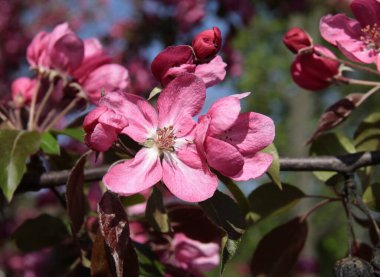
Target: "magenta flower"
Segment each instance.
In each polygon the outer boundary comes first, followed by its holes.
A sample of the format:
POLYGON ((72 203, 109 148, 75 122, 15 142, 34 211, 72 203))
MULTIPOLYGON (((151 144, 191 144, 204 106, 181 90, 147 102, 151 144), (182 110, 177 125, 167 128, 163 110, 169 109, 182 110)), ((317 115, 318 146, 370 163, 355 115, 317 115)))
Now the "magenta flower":
POLYGON ((159 96, 157 103, 157 110, 143 98, 133 94, 113 92, 106 94, 101 101, 105 102, 127 118, 129 125, 120 132, 125 134, 143 146, 133 159, 123 161, 111 167, 102 180, 110 191, 123 195, 128 195, 140 192, 151 187, 161 180, 163 181, 172 194, 183 200, 190 202, 198 202, 210 198, 214 193, 217 187, 217 177, 211 173, 206 163, 198 154, 194 142, 194 135, 196 124, 192 117, 198 114, 204 104, 206 88, 203 82, 193 74, 180 75, 168 85, 159 96))
POLYGON ((69 28, 68 23, 64 23, 55 27, 55 28, 51 33, 43 32, 38 33, 29 46, 27 50, 27 59, 30 65, 43 70, 50 69, 55 69, 61 71, 62 73, 66 73, 78 67, 82 61, 84 54, 84 45, 82 40, 69 28))
POLYGON ((191 239, 182 233, 176 233, 171 243, 171 250, 161 254, 160 259, 163 263, 172 265, 190 272, 198 276, 203 276, 202 272, 208 271, 213 269, 219 265, 220 259, 219 250, 220 252, 220 247, 218 243, 212 242, 207 243, 191 239))
POLYGON ((365 63, 376 63, 378 70, 380 70, 380 57, 379 53, 380 49, 380 3, 375 0, 353 0, 350 5, 352 11, 356 18, 356 20, 348 17, 343 14, 331 15, 327 15, 321 18, 320 25, 320 31, 323 38, 340 49, 345 56, 353 61, 365 63))
POLYGON ((207 114, 199 118, 199 124, 197 128, 195 141, 198 151, 204 155, 209 165, 224 175, 237 181, 244 181, 259 177, 266 172, 272 162, 272 156, 269 154, 258 152, 273 142, 275 131, 273 121, 268 117, 258 113, 250 112, 240 114, 240 100, 251 93, 244 93, 225 97, 215 102, 211 107, 207 114))

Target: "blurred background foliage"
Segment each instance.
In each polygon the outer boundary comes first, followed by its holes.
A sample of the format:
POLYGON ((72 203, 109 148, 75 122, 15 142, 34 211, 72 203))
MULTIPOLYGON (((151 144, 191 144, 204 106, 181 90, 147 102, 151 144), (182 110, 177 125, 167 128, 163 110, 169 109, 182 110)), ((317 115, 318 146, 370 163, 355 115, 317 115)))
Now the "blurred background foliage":
MULTIPOLYGON (((150 79, 147 86, 138 83, 139 77, 149 71, 149 64, 158 52, 170 45, 186 43, 200 30, 214 26, 221 28, 224 40, 222 54, 229 65, 228 78, 224 83, 212 89, 210 99, 215 99, 238 92, 251 91, 251 95, 245 103, 244 109, 265 114, 273 118, 276 125, 276 136, 275 143, 281 156, 299 157, 308 155, 308 147, 305 143, 315 128, 319 116, 324 109, 349 92, 364 92, 362 88, 339 86, 333 86, 325 91, 317 92, 303 91, 292 82, 289 71, 294 56, 282 45, 282 36, 290 27, 298 26, 309 32, 316 44, 325 44, 320 37, 318 27, 320 17, 328 13, 349 12, 347 0, 251 0, 203 0, 205 15, 189 26, 179 23, 175 17, 177 1, 134 0, 58 1, 36 0, 29 1, 17 0, 0 0, 0 94, 4 99, 9 94, 11 79, 28 73, 25 60, 25 51, 29 42, 38 31, 44 29, 49 30, 57 24, 66 21, 83 37, 98 36, 118 62, 128 67, 132 80, 136 80, 135 88, 147 94, 156 82, 150 79)), ((291 276, 331 276, 334 262, 347 254, 347 227, 342 205, 332 203, 311 216, 309 223, 309 234, 305 248, 291 276)), ((249 264, 253 251, 264 234, 293 217, 302 214, 311 206, 316 203, 316 199, 304 199, 285 212, 274 215, 255 224, 246 232, 237 254, 227 266, 224 276, 249 276, 249 264)), ((39 209, 33 193, 18 196, 3 212, 4 220, 0 223, 3 234, 0 238, 7 237, 22 220, 38 213, 47 210, 61 216, 63 212, 57 207, 46 205, 39 209)), ((294 185, 310 195, 329 194, 329 189, 314 177, 312 173, 293 173, 282 173, 282 181, 294 185)), ((351 139, 358 124, 369 111, 375 111, 380 103, 380 98, 376 95, 355 111, 354 115, 337 129, 351 139)), ((260 183, 267 182, 265 177, 256 182, 243 184, 245 191, 250 192, 260 183)), ((1 259, 7 259, 7 251, 12 248, 1 239, 1 259)), ((217 276, 217 269, 207 276, 217 276)))

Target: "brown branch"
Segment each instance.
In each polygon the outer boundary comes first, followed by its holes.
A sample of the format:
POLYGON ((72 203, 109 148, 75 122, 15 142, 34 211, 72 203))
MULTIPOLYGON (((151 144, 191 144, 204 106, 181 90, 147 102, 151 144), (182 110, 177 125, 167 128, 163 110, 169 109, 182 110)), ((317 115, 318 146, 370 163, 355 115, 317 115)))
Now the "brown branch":
MULTIPOLYGON (((331 171, 345 173, 352 172, 359 168, 371 165, 380 164, 380 151, 374 151, 372 152, 362 152, 339 156, 326 156, 303 158, 280 158, 280 171, 331 171)), ((19 192, 26 191, 36 191, 45 188, 49 188, 66 184, 70 171, 71 170, 63 170, 45 173, 39 176, 28 174, 25 175, 18 189, 19 192)), ((85 181, 88 182, 101 180, 105 173, 106 173, 110 165, 105 165, 97 168, 90 168, 85 170, 85 181)))

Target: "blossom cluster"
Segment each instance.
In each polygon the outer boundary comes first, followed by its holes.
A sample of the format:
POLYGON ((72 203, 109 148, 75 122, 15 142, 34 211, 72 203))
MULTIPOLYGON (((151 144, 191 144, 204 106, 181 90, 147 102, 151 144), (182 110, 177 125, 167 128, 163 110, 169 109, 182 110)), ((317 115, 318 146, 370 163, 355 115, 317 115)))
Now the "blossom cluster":
POLYGON ((249 95, 249 93, 238 94, 222 98, 214 103, 206 114, 198 117, 198 122, 194 120, 204 106, 206 95, 206 87, 214 85, 225 78, 225 64, 217 54, 222 42, 220 30, 215 27, 197 34, 191 45, 170 46, 157 55, 152 64, 152 71, 163 87, 155 107, 142 97, 121 91, 106 92, 95 109, 91 111, 85 119, 83 126, 86 133, 85 141, 90 148, 100 152, 106 151, 120 141, 120 135, 126 135, 141 146, 133 158, 116 162, 104 177, 103 182, 108 189, 121 195, 131 195, 149 188, 162 181, 172 194, 186 202, 199 202, 212 197, 218 185, 217 172, 234 180, 243 181, 259 177, 266 172, 272 162, 272 155, 259 152, 274 141, 274 123, 269 117, 253 112, 241 113, 240 100, 249 95))

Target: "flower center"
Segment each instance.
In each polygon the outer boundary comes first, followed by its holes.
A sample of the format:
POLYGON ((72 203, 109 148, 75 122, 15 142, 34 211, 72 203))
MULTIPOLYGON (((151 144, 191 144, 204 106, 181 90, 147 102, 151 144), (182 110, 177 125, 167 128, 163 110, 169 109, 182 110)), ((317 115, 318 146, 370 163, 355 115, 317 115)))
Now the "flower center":
POLYGON ((376 23, 372 25, 367 25, 367 26, 361 29, 361 30, 363 34, 360 38, 369 49, 374 49, 372 50, 380 51, 380 27, 376 23))
POLYGON ((159 128, 156 133, 157 135, 155 139, 156 146, 161 150, 174 151, 174 147, 176 136, 175 138, 173 126, 168 126, 170 127, 159 128))

